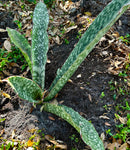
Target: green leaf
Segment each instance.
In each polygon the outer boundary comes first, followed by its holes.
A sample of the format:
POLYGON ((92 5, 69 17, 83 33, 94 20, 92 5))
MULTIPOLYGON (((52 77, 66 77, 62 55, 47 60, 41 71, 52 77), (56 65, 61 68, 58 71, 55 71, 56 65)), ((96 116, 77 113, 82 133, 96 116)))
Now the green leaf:
POLYGON ((92 148, 92 150, 104 150, 104 147, 102 142, 98 135, 98 134, 95 129, 93 125, 91 123, 81 116, 80 116, 78 112, 76 112, 71 108, 67 107, 63 105, 56 105, 49 103, 45 103, 43 106, 43 110, 48 111, 46 112, 50 112, 62 118, 68 122, 70 124, 79 132, 81 137, 84 142, 92 148))
POLYGON ((32 72, 32 68, 31 57, 31 47, 25 37, 22 35, 17 31, 13 29, 7 28, 5 29, 7 30, 9 37, 10 37, 12 42, 20 49, 27 62, 31 72, 32 72))
POLYGON ((44 90, 45 71, 45 65, 47 60, 48 42, 49 41, 48 38, 47 29, 49 21, 49 18, 47 9, 45 4, 41 2, 39 2, 36 6, 34 11, 33 20, 33 24, 32 41, 32 58, 33 68, 33 72, 32 77, 33 75, 33 80, 44 90))
POLYGON ((42 91, 40 87, 33 81, 29 79, 23 77, 17 76, 13 76, 9 77, 4 80, 2 80, 8 82, 18 95, 21 99, 28 100, 26 101, 38 103, 41 99, 42 101, 42 91))
POLYGON ((5 121, 6 119, 5 118, 1 118, 0 121, 0 123, 5 121))
POLYGON ((79 41, 75 48, 73 50, 64 64, 61 69, 58 69, 56 77, 53 82, 49 89, 49 94, 45 99, 45 101, 47 101, 53 98, 62 88, 68 80, 73 74, 86 57, 92 50, 94 47, 105 33, 106 33, 115 22, 128 8, 130 4, 130 0, 113 0, 112 2, 107 5, 104 9, 98 16, 90 26, 88 29, 79 41))

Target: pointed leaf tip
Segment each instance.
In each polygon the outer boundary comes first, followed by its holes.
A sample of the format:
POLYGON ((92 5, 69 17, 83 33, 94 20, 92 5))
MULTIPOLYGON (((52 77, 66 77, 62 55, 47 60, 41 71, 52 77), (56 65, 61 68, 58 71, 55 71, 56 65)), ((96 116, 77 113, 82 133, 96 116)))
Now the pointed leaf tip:
POLYGON ((28 41, 27 40, 22 34, 15 30, 7 27, 6 29, 11 40, 21 51, 27 62, 31 72, 32 72, 32 68, 31 55, 31 47, 28 41))
POLYGON ((45 71, 45 67, 47 59, 48 44, 49 42, 48 38, 47 29, 49 21, 49 18, 48 11, 45 4, 41 2, 39 2, 36 6, 34 12, 33 19, 33 23, 32 40, 32 58, 33 68, 33 72, 32 77, 33 75, 33 80, 44 90, 45 71))

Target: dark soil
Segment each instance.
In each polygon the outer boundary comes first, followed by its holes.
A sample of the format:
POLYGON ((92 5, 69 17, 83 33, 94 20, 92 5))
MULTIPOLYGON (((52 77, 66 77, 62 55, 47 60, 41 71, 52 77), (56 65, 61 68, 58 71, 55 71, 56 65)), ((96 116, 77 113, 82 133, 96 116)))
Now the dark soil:
MULTIPOLYGON (((0 28, 2 29, 6 29, 6 27, 8 27, 13 28, 13 29, 17 27, 17 26, 13 21, 13 17, 11 13, 5 12, 0 12, 0 28)), ((7 32, 0 32, 0 48, 2 48, 3 44, 3 43, 7 37, 7 35, 8 37, 7 32)))
MULTIPOLYGON (((112 80, 120 81, 118 77, 108 73, 108 68, 110 64, 110 61, 103 61, 107 57, 112 53, 117 53, 110 47, 104 51, 107 51, 107 55, 102 55, 103 47, 108 46, 108 44, 106 41, 105 45, 99 44, 97 45, 101 48, 94 48, 93 50, 80 66, 73 76, 71 78, 72 81, 67 83, 64 87, 59 93, 57 98, 58 102, 62 102, 62 104, 72 108, 80 113, 84 117, 88 120, 91 121, 99 134, 99 135, 109 129, 111 129, 112 133, 115 133, 115 124, 114 117, 115 111, 115 107, 120 101, 123 105, 123 98, 130 100, 130 96, 120 96, 115 102, 112 96, 113 94, 109 86, 108 82, 112 80), (100 96, 103 91, 105 93, 105 97, 101 98, 100 96), (110 119, 104 119, 99 116, 106 116, 110 119), (107 110, 102 106, 109 105, 107 110), (111 125, 110 126, 106 125, 106 122, 111 125)), ((85 149, 85 145, 82 141, 79 134, 70 125, 60 118, 49 113, 44 112, 40 112, 40 106, 38 106, 32 110, 32 105, 28 102, 21 100, 7 84, 1 83, 0 84, 1 89, 11 95, 11 99, 0 97, 0 118, 6 118, 6 120, 0 124, 0 130, 4 129, 4 133, 2 136, 6 139, 10 138, 13 130, 15 130, 15 136, 20 140, 27 140, 31 136, 30 129, 40 129, 45 133, 43 134, 48 134, 54 137, 58 140, 64 141, 67 145, 69 150, 73 147, 80 150, 85 149), (77 143, 68 138, 74 134, 79 138, 79 142, 77 143), (53 119, 49 119, 51 115, 53 119)), ((48 88, 55 76, 57 68, 61 67, 71 51, 78 40, 76 38, 77 31, 73 30, 72 32, 66 35, 70 42, 68 45, 64 43, 61 45, 56 45, 50 49, 48 53, 48 57, 51 63, 46 65, 46 88, 48 88)), ((12 21, 11 15, 5 12, 0 12, 0 28, 4 28, 9 27, 14 28, 16 27, 12 21)), ((122 35, 129 33, 128 24, 124 23, 128 21, 127 14, 124 14, 121 18, 122 26, 117 26, 118 22, 117 20, 115 28, 119 30, 122 35)), ((7 37, 7 33, 0 33, 0 47, 2 47, 3 43, 5 37, 7 37)), ((41 149, 44 147, 42 144, 46 141, 41 141, 41 149)))

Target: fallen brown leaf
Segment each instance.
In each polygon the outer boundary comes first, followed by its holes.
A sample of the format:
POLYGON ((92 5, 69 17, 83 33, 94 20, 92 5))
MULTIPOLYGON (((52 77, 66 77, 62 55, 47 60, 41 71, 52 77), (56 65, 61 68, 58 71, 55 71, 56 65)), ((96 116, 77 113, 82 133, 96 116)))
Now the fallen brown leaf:
MULTIPOLYGON (((49 135, 45 135, 45 139, 54 144, 55 146, 55 148, 60 148, 61 150, 65 149, 63 150, 67 150, 67 145, 65 144, 61 144, 57 142, 59 141, 54 140, 54 138, 53 137, 49 135)), ((63 143, 63 142, 62 141, 62 143, 63 143)))
POLYGON ((72 26, 68 28, 67 29, 66 33, 70 32, 72 30, 77 28, 77 25, 73 26, 72 26))
POLYGON ((98 117, 100 118, 107 119, 111 119, 109 117, 101 115, 101 116, 98 117))
POLYGON ((56 119, 50 116, 48 116, 49 119, 53 121, 56 119))
POLYGON ((117 114, 119 120, 122 124, 126 124, 127 122, 127 117, 122 117, 117 114))
POLYGON ((11 75, 10 72, 9 72, 5 70, 1 71, 7 76, 10 76, 11 75))
POLYGON ((26 30, 26 36, 24 37, 31 37, 31 30, 26 30))
POLYGON ((127 143, 126 143, 125 143, 122 145, 121 146, 118 150, 125 150, 130 147, 129 146, 127 143))
POLYGON ((92 101, 92 97, 89 93, 88 96, 89 99, 91 103, 92 101))
POLYGON ((7 65, 9 65, 9 67, 19 67, 19 65, 17 63, 11 62, 7 65))
POLYGON ((114 143, 110 143, 107 145, 107 149, 111 150, 115 150, 115 148, 118 149, 120 145, 119 143, 115 142, 114 143))
POLYGON ((101 133, 100 137, 102 141, 105 141, 105 133, 103 133, 105 132, 101 133))
POLYGON ((107 126, 111 126, 112 125, 107 122, 105 122, 106 127, 107 126))
POLYGON ((112 35, 117 38, 120 36, 118 32, 117 31, 112 34, 112 35))
POLYGON ((2 136, 4 134, 5 130, 3 128, 0 132, 0 136, 2 136))

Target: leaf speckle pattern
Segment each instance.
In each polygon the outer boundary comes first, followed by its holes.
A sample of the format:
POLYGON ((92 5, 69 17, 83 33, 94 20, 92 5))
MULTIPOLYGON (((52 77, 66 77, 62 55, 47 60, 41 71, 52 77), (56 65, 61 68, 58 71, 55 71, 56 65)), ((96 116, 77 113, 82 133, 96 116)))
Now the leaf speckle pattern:
POLYGON ((44 110, 52 113, 62 118, 72 125, 76 130, 80 133, 81 137, 85 143, 89 145, 92 149, 93 150, 104 150, 104 147, 102 142, 98 135, 98 134, 95 129, 93 125, 91 123, 81 116, 80 116, 78 112, 76 112, 71 108, 67 107, 63 105, 56 105, 49 103, 45 103, 43 108, 44 110))
POLYGON ((32 55, 33 71, 32 76, 34 81, 44 90, 45 70, 45 65, 47 60, 48 42, 49 42, 48 38, 47 29, 49 21, 49 18, 47 9, 44 3, 40 2, 39 2, 36 7, 34 11, 33 20, 33 24, 32 41, 32 55))
POLYGON ((104 9, 98 16, 90 26, 88 29, 79 41, 78 43, 71 53, 66 61, 63 65, 61 69, 58 70, 56 77, 53 82, 49 89, 50 93, 49 94, 45 99, 45 101, 47 101, 53 98, 62 88, 68 80, 73 74, 86 57, 89 54, 100 39, 110 28, 115 22, 125 11, 129 7, 130 3, 129 0, 113 0, 112 2, 107 5, 104 9))
POLYGON ((19 96, 21 98, 25 100, 28 100, 30 102, 36 102, 34 103, 40 102, 38 101, 42 99, 42 91, 38 85, 33 81, 29 79, 23 77, 17 76, 13 76, 11 77, 6 78, 9 80, 7 80, 9 83, 19 96))
POLYGON ((12 42, 20 49, 28 64, 31 72, 32 72, 32 68, 31 57, 31 47, 25 37, 22 35, 17 31, 13 29, 8 28, 6 29, 8 33, 8 34, 11 39, 12 42))

